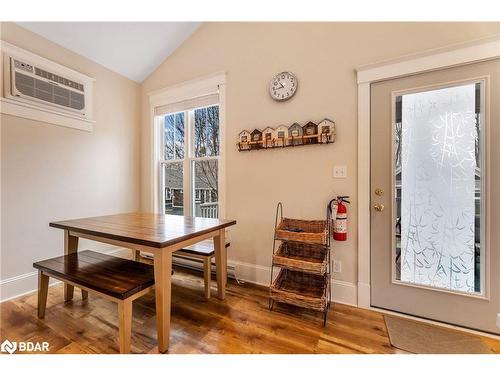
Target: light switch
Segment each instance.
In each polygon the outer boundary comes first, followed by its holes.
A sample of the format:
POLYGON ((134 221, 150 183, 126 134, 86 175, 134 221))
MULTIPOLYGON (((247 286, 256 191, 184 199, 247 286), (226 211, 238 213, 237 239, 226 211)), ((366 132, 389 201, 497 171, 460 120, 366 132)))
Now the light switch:
POLYGON ((334 166, 334 178, 346 178, 347 176, 347 166, 343 165, 344 166, 334 166))

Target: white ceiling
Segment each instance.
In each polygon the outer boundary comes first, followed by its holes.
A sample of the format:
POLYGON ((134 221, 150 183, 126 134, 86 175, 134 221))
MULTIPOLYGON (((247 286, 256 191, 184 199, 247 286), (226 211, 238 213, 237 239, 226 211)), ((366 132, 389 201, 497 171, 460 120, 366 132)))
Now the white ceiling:
POLYGON ((200 26, 200 22, 18 22, 19 25, 56 43, 104 66, 137 82, 141 82, 159 66, 178 47, 200 26))

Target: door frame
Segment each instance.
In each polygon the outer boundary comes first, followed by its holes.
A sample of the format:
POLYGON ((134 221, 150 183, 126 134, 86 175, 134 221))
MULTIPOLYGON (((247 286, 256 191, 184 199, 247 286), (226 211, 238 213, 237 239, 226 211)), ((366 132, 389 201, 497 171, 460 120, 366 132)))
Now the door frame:
POLYGON ((370 144, 371 110, 370 106, 371 84, 380 81, 398 78, 421 73, 494 59, 500 57, 500 36, 496 35, 491 37, 429 51, 406 58, 388 61, 357 68, 358 100, 358 238, 358 264, 357 305, 362 308, 375 309, 371 307, 370 288, 370 265, 371 251, 370 236, 365 234, 370 233, 371 219, 370 154, 371 156, 370 144))

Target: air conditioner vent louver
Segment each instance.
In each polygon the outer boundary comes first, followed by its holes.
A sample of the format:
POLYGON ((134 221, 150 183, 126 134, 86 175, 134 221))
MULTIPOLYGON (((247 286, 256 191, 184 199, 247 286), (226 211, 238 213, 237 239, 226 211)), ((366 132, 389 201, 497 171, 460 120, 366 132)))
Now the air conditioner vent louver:
POLYGON ((24 95, 38 99, 46 102, 55 104, 76 110, 83 110, 85 107, 85 102, 84 95, 79 93, 50 83, 16 71, 15 74, 15 88, 24 95))
POLYGON ((50 60, 50 56, 42 57, 4 41, 0 39, 0 60, 2 67, 2 73, 0 96, 0 112, 11 115, 51 124, 82 130, 92 130, 93 116, 93 96, 94 78, 50 60))
POLYGON ((64 85, 83 92, 84 90, 84 85, 73 81, 52 73, 46 71, 37 67, 35 67, 35 74, 40 77, 48 79, 59 84, 64 85))

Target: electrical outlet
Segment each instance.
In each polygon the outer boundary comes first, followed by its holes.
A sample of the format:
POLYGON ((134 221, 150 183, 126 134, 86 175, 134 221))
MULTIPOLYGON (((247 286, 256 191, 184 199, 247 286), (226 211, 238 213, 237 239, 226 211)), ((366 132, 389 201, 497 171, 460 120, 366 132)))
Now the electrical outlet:
POLYGON ((498 315, 497 313, 496 324, 499 329, 500 329, 500 312, 498 315))
POLYGON ((336 259, 334 259, 333 262, 333 272, 336 273, 341 273, 342 265, 341 261, 336 259))
POLYGON ((336 166, 338 165, 334 166, 334 178, 346 178, 347 176, 347 166, 344 165, 340 166, 336 166))

